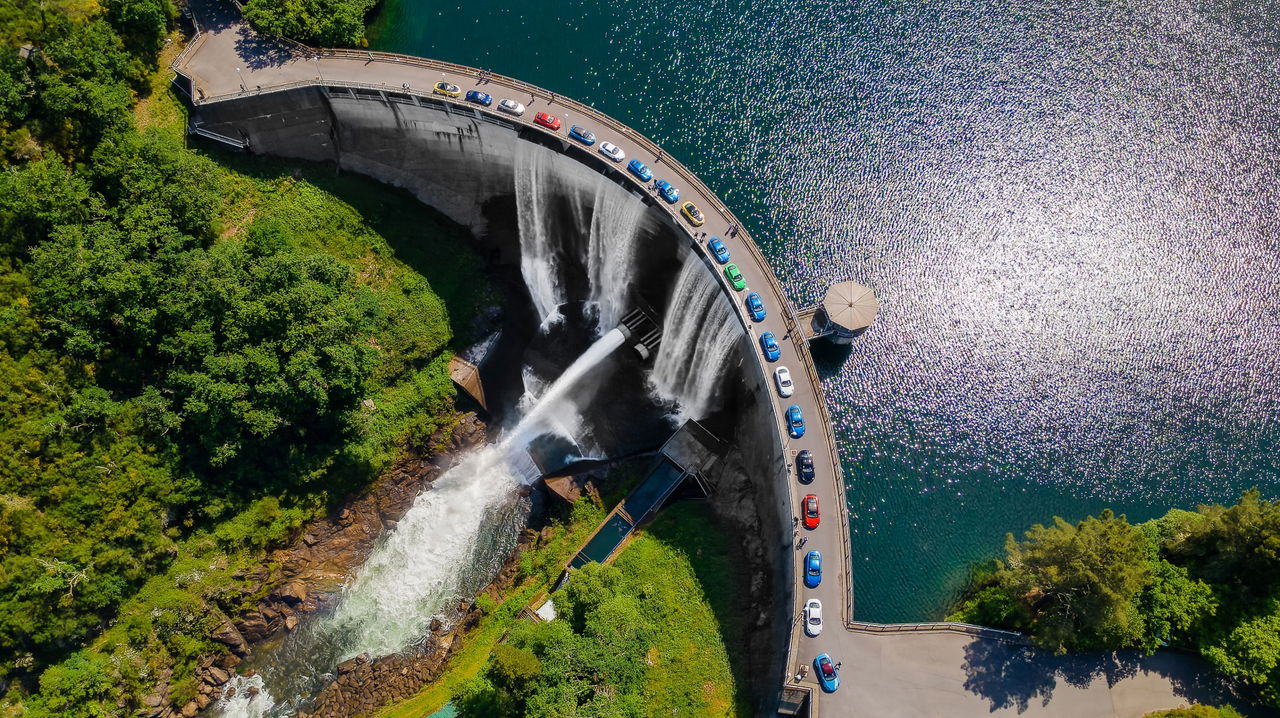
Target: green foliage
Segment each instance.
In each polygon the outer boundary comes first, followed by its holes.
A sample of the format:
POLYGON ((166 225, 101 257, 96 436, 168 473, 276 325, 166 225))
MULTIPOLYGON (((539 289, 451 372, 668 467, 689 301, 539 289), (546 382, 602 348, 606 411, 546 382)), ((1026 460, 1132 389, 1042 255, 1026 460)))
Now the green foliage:
POLYGON ((269 34, 287 37, 304 42, 328 46, 361 44, 365 31, 364 16, 376 4, 376 0, 289 0, 283 3, 264 0, 249 0, 244 6, 245 17, 260 31, 269 34))
POLYGON ((1199 704, 1194 704, 1190 707, 1147 713, 1143 718, 1242 718, 1241 714, 1230 705, 1216 707, 1199 704))
POLYGON ((636 537, 611 565, 590 564, 574 572, 566 586, 554 596, 559 618, 547 623, 518 622, 512 626, 506 643, 495 648, 485 675, 456 693, 453 701, 461 716, 581 716, 728 715, 750 711, 734 697, 735 681, 730 671, 724 621, 711 607, 713 589, 733 596, 727 543, 707 547, 705 519, 695 506, 671 506, 649 534, 636 537), (703 554, 697 564, 714 564, 701 576, 685 551, 687 547, 703 554))
MULTIPOLYGON (((1234 507, 1202 506, 1195 512, 1175 510, 1135 528, 1107 513, 1073 527, 1057 517, 1053 528, 1034 527, 1021 544, 1010 537, 1006 547, 1007 558, 992 570, 976 570, 968 590, 950 619, 1027 631, 1038 644, 1058 650, 1137 648, 1150 652, 1167 645, 1194 647, 1222 674, 1257 687, 1267 704, 1280 707, 1280 502, 1262 500, 1257 490, 1249 490, 1234 507)), ((1199 706, 1191 710, 1216 711, 1199 706)))

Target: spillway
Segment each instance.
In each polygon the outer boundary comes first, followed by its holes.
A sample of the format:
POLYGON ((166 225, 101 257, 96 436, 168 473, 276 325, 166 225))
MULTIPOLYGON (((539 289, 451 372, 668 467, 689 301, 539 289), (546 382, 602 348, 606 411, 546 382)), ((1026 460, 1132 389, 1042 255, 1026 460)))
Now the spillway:
POLYGON ((561 319, 560 306, 565 300, 565 290, 561 268, 561 242, 555 231, 551 218, 555 196, 553 192, 559 185, 558 176, 549 165, 551 161, 545 148, 518 142, 515 151, 514 185, 521 256, 521 272, 543 328, 561 319))
POLYGON ((699 419, 715 408, 719 400, 718 392, 723 383, 727 362, 741 331, 729 305, 722 296, 716 280, 697 256, 691 255, 685 261, 674 286, 663 322, 663 337, 650 378, 654 390, 662 398, 675 404, 678 423, 688 418, 699 419))

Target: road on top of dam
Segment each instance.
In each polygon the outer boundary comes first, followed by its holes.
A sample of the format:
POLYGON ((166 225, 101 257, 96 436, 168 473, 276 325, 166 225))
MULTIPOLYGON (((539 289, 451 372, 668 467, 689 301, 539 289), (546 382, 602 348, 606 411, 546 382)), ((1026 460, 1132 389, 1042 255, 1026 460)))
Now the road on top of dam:
MULTIPOLYGON (((978 716, 1031 713, 1044 716, 1137 718, 1149 711, 1201 701, 1221 701, 1220 688, 1199 661, 1173 653, 1146 657, 1130 654, 1058 658, 982 633, 961 633, 951 628, 925 625, 905 626, 887 632, 853 621, 848 519, 844 482, 818 376, 789 300, 746 229, 697 177, 639 133, 586 106, 512 78, 494 75, 481 85, 479 69, 426 59, 370 51, 312 49, 284 40, 258 35, 242 22, 236 7, 223 0, 191 0, 188 7, 199 32, 172 65, 174 70, 189 81, 193 104, 247 100, 257 95, 309 86, 364 88, 389 93, 430 97, 566 139, 567 128, 578 124, 650 166, 656 178, 667 179, 706 214, 705 225, 694 229, 678 212, 678 206, 657 201, 689 235, 693 246, 706 257, 706 242, 699 235, 722 238, 743 274, 749 290, 733 291, 720 271, 717 277, 753 341, 756 359, 770 389, 775 424, 788 464, 777 469, 778 480, 787 482, 790 507, 797 517, 804 494, 818 495, 824 517, 816 530, 797 529, 807 544, 777 547, 792 554, 794 610, 789 632, 787 675, 775 679, 810 690, 812 716, 978 716), (822 652, 842 663, 840 690, 830 695, 818 690, 811 661, 822 652), (486 108, 431 93, 440 80, 493 95, 494 107, 486 108), (799 610, 810 597, 823 601, 826 628, 816 639, 804 636, 799 610), (817 590, 803 587, 802 559, 809 550, 822 551, 824 574, 817 590), (796 451, 811 450, 818 476, 809 486, 798 483, 792 464, 796 451), (808 430, 801 439, 790 439, 782 417, 790 404, 801 406, 808 430), (789 366, 796 385, 792 398, 779 398, 772 376, 775 366, 789 366), (768 314, 764 322, 751 322, 742 303, 747 291, 760 291, 768 314), (776 364, 763 361, 757 337, 771 330, 779 340, 782 356, 776 364), (558 133, 532 123, 536 112, 549 112, 563 121, 558 133), (526 105, 523 117, 496 112, 497 102, 505 97, 526 105), (796 682, 799 667, 808 665, 808 675, 796 682)), ((625 174, 642 192, 653 192, 619 166, 592 152, 594 160, 625 174)))

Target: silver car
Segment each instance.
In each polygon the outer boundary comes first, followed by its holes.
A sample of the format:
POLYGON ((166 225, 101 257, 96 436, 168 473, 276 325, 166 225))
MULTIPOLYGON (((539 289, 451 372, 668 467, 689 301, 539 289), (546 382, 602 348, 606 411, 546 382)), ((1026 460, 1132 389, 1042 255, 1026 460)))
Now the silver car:
POLYGON ((597 150, 603 155, 615 162, 621 162, 625 157, 625 153, 622 149, 611 143, 607 142, 602 142, 597 150))
POLYGON ((823 626, 822 615, 822 605, 819 599, 810 599, 805 603, 804 612, 805 634, 811 637, 816 637, 821 634, 823 626))
POLYGON ((525 111, 525 107, 522 103, 508 99, 502 99, 498 104, 499 110, 515 116, 521 116, 525 111))
POLYGON ((784 398, 792 397, 794 389, 794 384, 789 369, 785 366, 779 366, 775 371, 775 379, 780 396, 784 398))

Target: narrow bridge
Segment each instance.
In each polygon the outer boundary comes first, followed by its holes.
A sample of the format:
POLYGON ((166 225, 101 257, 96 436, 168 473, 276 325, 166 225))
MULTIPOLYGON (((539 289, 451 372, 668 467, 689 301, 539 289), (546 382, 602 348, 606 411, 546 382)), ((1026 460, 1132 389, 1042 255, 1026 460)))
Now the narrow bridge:
MULTIPOLYGON (((264 152, 232 127, 200 127, 200 108, 269 96, 299 88, 318 88, 329 95, 414 106, 437 105, 461 120, 509 125, 568 143, 564 130, 578 123, 649 165, 657 176, 669 180, 706 215, 705 225, 694 229, 678 214, 677 205, 655 202, 688 235, 690 245, 714 268, 700 233, 723 238, 750 289, 760 293, 769 315, 759 324, 745 316, 741 298, 717 271, 723 292, 736 308, 743 328, 754 340, 763 331, 773 331, 781 346, 780 364, 790 367, 796 390, 788 400, 769 390, 774 425, 784 458, 774 470, 786 502, 782 516, 796 516, 804 494, 817 494, 822 508, 822 522, 815 531, 797 530, 807 538, 805 547, 779 546, 791 555, 788 595, 779 597, 791 614, 785 673, 776 678, 796 710, 805 715, 987 716, 993 713, 1022 714, 1029 705, 1022 693, 1030 689, 1036 714, 1071 716, 1138 716, 1147 710, 1177 706, 1184 694, 1171 687, 1188 679, 1154 667, 1156 678, 1112 677, 1077 685, 1070 672, 1050 667, 1047 675, 1012 672, 1028 665, 1018 638, 976 627, 947 624, 877 625, 854 622, 849 528, 844 480, 822 390, 806 340, 808 332, 744 224, 687 168, 643 135, 595 109, 513 78, 494 74, 482 85, 477 68, 405 55, 341 49, 313 49, 282 39, 261 37, 242 23, 235 8, 224 0, 190 0, 189 9, 199 32, 173 64, 177 83, 195 106, 192 131, 234 147, 264 152), (811 667, 805 677, 796 677, 820 652, 844 663, 841 689, 832 695, 819 692, 811 667), (495 96, 490 109, 431 93, 440 80, 495 96), (810 597, 823 601, 827 626, 818 638, 805 637, 799 608, 810 597), (805 589, 801 583, 803 555, 812 548, 823 552, 824 574, 819 589, 805 589), (802 449, 813 454, 818 478, 806 487, 795 480, 792 463, 802 449), (808 427, 803 439, 790 439, 784 423, 784 410, 792 403, 801 406, 808 427), (543 110, 561 118, 564 129, 554 133, 533 123, 534 114, 543 110), (504 97, 524 103, 528 109, 520 118, 496 112, 496 102, 504 97), (1050 693, 1057 682, 1059 698, 1039 700, 1047 679, 1050 693), (975 671, 988 671, 988 685, 974 682, 975 671)), ((641 196, 649 190, 593 151, 590 156, 598 171, 625 175, 641 196)), ((773 367, 755 350, 755 369, 771 389, 773 367)), ((317 143, 330 140, 317 129, 317 143)))

